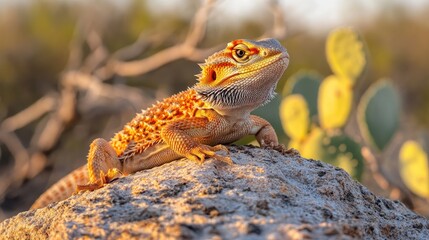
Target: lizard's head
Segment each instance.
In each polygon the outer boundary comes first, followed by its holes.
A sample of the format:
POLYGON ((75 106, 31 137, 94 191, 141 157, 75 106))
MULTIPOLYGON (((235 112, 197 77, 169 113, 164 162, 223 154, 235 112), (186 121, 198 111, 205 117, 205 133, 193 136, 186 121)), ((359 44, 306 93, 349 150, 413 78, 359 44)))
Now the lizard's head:
POLYGON ((206 60, 204 64, 200 64, 202 69, 201 73, 197 75, 199 81, 194 87, 198 94, 216 110, 225 111, 241 108, 250 111, 271 100, 275 95, 274 90, 280 78, 287 67, 289 62, 289 56, 285 48, 276 39, 264 39, 259 41, 243 40, 236 40, 229 43, 225 49, 212 55, 206 60))

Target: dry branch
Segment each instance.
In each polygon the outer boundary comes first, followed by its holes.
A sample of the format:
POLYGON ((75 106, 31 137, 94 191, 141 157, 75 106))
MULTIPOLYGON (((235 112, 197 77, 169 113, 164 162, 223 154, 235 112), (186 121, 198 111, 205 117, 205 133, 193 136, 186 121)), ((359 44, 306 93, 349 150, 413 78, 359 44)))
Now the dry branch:
POLYGON ((48 95, 44 96, 28 107, 20 112, 4 120, 0 126, 1 131, 11 132, 21 128, 38 119, 46 113, 51 111, 54 109, 56 102, 56 98, 53 93, 48 95))
POLYGON ((0 200, 3 199, 7 189, 12 185, 20 185, 25 176, 29 166, 29 153, 18 138, 15 133, 2 131, 0 129, 0 142, 4 143, 11 153, 14 159, 12 171, 7 172, 7 177, 0 181, 0 200))
POLYGON ((163 50, 147 58, 139 60, 126 62, 122 62, 118 60, 113 60, 112 63, 113 72, 118 75, 126 77, 141 75, 151 71, 173 61, 183 58, 192 59, 201 59, 206 57, 212 53, 215 49, 212 48, 204 50, 197 49, 197 46, 204 37, 208 18, 210 11, 213 7, 215 0, 206 0, 204 4, 200 8, 195 15, 193 20, 192 20, 190 29, 183 43, 171 47, 163 50))
POLYGON ((410 208, 413 208, 413 202, 410 194, 411 194, 408 190, 400 187, 395 184, 387 178, 386 173, 385 175, 379 165, 379 161, 374 155, 368 147, 362 147, 361 152, 364 160, 365 160, 373 178, 378 186, 385 191, 389 193, 389 198, 394 199, 398 199, 402 198, 406 202, 408 203, 410 208))

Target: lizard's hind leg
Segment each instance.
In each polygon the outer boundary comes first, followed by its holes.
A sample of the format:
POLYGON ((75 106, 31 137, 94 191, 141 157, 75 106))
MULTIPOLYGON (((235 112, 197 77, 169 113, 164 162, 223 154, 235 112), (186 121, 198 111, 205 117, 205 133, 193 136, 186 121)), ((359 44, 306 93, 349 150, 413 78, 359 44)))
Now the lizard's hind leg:
POLYGON ((101 138, 97 138, 91 143, 89 153, 87 159, 88 163, 87 164, 88 169, 89 181, 87 184, 77 186, 77 191, 88 190, 94 190, 102 187, 106 184, 117 178, 118 178, 122 175, 121 171, 122 167, 114 149, 106 140, 101 138))

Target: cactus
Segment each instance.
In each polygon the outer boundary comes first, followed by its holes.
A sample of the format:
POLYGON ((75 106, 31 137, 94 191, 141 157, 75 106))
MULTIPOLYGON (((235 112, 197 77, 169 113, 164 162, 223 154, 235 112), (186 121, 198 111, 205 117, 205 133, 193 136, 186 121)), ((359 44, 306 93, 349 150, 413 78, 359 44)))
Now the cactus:
POLYGON ((338 133, 345 124, 349 116, 352 105, 353 96, 352 85, 361 73, 365 65, 365 59, 362 43, 351 29, 341 29, 332 33, 328 39, 326 48, 330 65, 335 75, 331 75, 322 81, 319 74, 308 71, 300 71, 289 79, 283 90, 284 99, 280 108, 280 113, 283 127, 287 135, 291 138, 288 146, 300 150, 303 156, 322 160, 344 168, 357 179, 361 178, 363 163, 359 145, 351 139, 338 133), (317 125, 316 115, 319 119, 320 128, 317 125), (312 130, 308 131, 311 124, 312 130))
POLYGON ((323 129, 330 129, 343 127, 347 120, 350 112, 353 98, 353 93, 351 88, 346 82, 342 81, 334 75, 332 75, 323 80, 319 90, 319 95, 318 108, 319 114, 320 124, 323 129))
POLYGON ((321 75, 315 72, 311 71, 300 71, 295 74, 288 79, 286 84, 283 89, 282 95, 285 96, 293 94, 301 94, 305 98, 309 110, 310 118, 314 117, 318 114, 317 109, 317 103, 319 87, 321 83, 322 77, 321 75))
POLYGON ((363 95, 359 104, 357 114, 359 127, 365 140, 371 144, 376 149, 383 150, 390 141, 397 129, 399 124, 400 104, 399 94, 389 81, 385 80, 382 80, 371 86, 363 95))
POLYGON ((358 34, 350 28, 342 28, 333 31, 329 34, 326 45, 326 53, 328 62, 332 70, 339 78, 347 81, 352 87, 359 76, 360 76, 365 66, 366 62, 364 49, 363 42, 359 40, 358 34))
POLYGON ((294 94, 288 96, 283 99, 280 105, 280 117, 284 131, 290 138, 296 140, 300 140, 304 138, 307 134, 309 126, 310 121, 309 116, 309 112, 306 101, 302 95, 298 94, 294 94))
POLYGON ((309 134, 301 144, 295 149, 298 149, 304 157, 314 159, 323 160, 325 156, 324 146, 323 145, 323 141, 326 137, 326 133, 321 129, 317 127, 314 127, 309 134))
POLYGON ((345 135, 337 135, 331 137, 327 143, 326 147, 328 150, 329 155, 324 160, 324 161, 340 167, 347 171, 352 177, 358 180, 361 180, 364 168, 364 163, 363 158, 361 152, 361 146, 357 143, 351 138, 345 135))
MULTIPOLYGON (((358 180, 362 178, 364 164, 360 149, 361 151, 361 146, 348 136, 341 134, 331 136, 322 129, 315 127, 308 136, 301 144, 294 147, 301 151, 302 155, 309 158, 318 159, 331 164, 342 168, 348 172, 353 177, 358 180)), ((293 147, 290 142, 290 147, 293 147)), ((296 142, 292 143, 296 145, 296 142)))
MULTIPOLYGON (((363 174, 364 162, 361 152, 362 148, 352 137, 346 135, 344 129, 352 108, 353 94, 353 87, 365 68, 366 61, 363 42, 359 40, 358 36, 351 28, 344 28, 332 32, 327 39, 326 48, 327 58, 333 74, 321 81, 320 75, 309 71, 301 71, 291 77, 283 90, 284 99, 281 104, 280 111, 282 125, 286 133, 290 137, 289 146, 298 149, 304 157, 322 160, 344 169, 356 179, 360 180, 363 174)), ((357 117, 359 129, 364 139, 364 143, 373 149, 381 151, 385 149, 393 137, 399 125, 400 105, 400 95, 388 80, 383 80, 371 85, 363 95, 357 107, 357 117)), ((400 151, 400 174, 406 186, 413 192, 418 195, 429 199, 429 164, 427 156, 423 149, 414 141, 406 141, 400 151)), ((383 156, 379 154, 371 154, 375 156, 383 156)))
POLYGON ((422 197, 429 198, 429 167, 428 158, 425 152, 420 145, 420 144, 413 140, 405 141, 400 150, 399 156, 401 169, 400 170, 400 174, 403 181, 408 188, 413 192, 418 195, 422 197))

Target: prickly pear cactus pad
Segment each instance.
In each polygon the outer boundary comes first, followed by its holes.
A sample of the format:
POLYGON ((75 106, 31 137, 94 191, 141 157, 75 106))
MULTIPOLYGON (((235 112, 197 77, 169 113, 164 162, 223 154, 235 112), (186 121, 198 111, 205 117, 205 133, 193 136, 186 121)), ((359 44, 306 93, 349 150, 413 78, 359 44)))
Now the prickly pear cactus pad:
POLYGON ((319 96, 318 107, 320 123, 322 128, 327 129, 338 128, 343 127, 347 120, 350 112, 353 98, 353 92, 350 85, 345 82, 340 80, 337 76, 332 75, 323 80, 319 90, 319 96))
POLYGON ((358 107, 358 123, 364 138, 367 142, 371 143, 373 148, 380 150, 383 150, 388 144, 398 128, 400 119, 400 100, 399 95, 389 80, 382 80, 377 83, 372 85, 364 94, 362 97, 358 107))
POLYGON ((295 74, 288 79, 283 89, 282 94, 283 96, 287 96, 293 94, 298 94, 302 95, 305 99, 309 110, 310 116, 312 118, 318 114, 317 108, 318 94, 320 85, 323 78, 321 75, 316 72, 312 71, 303 70, 295 74))
POLYGON ((364 50, 363 43, 359 38, 358 34, 351 28, 341 28, 333 31, 328 37, 326 45, 326 53, 328 62, 332 70, 338 77, 342 78, 346 81, 351 85, 353 85, 362 72, 366 64, 365 54, 364 50))
POLYGON ((302 95, 297 94, 293 94, 284 98, 280 106, 280 116, 285 133, 292 139, 300 140, 304 138, 307 134, 309 127, 309 123, 310 121, 309 116, 309 112, 306 101, 302 95))
POLYGON ((429 198, 429 167, 428 158, 426 153, 423 149, 418 142, 411 140, 405 142, 402 146, 400 150, 399 156, 400 164, 400 174, 403 181, 408 188, 413 192, 418 195, 422 197, 429 198))

